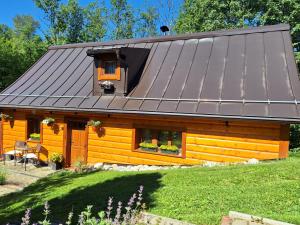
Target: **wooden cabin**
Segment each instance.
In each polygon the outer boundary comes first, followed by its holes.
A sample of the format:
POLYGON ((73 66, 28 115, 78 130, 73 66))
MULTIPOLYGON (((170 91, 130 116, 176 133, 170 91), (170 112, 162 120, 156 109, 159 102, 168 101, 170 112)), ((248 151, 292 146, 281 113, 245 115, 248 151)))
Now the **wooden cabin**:
POLYGON ((288 157, 289 135, 289 124, 300 121, 299 108, 300 84, 291 41, 289 25, 278 25, 236 30, 209 32, 165 37, 122 40, 99 43, 86 43, 51 46, 45 54, 17 80, 0 94, 0 111, 11 118, 2 119, 0 128, 0 148, 3 153, 11 148, 17 139, 26 141, 31 145, 42 144, 41 160, 47 161, 50 155, 56 152, 63 154, 66 166, 70 166, 79 160, 91 164, 101 162, 127 164, 171 165, 178 164, 201 164, 204 160, 222 162, 240 162, 255 158, 261 160, 284 158, 288 157), (47 125, 44 118, 51 118, 52 123, 47 125), (34 133, 40 135, 39 139, 32 138, 34 133), (98 126, 88 126, 94 123, 102 125, 98 126))

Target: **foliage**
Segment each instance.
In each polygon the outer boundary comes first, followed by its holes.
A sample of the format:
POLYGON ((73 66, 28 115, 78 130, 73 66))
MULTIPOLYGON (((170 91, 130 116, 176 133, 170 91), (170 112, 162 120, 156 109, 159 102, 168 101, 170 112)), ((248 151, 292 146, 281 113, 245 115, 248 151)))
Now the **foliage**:
POLYGON ((88 166, 84 163, 85 162, 81 160, 77 160, 74 164, 73 166, 75 167, 75 172, 80 173, 86 172, 88 170, 88 166))
POLYGON ((24 72, 44 53, 46 49, 46 45, 38 35, 36 35, 36 31, 38 27, 38 22, 34 20, 31 16, 23 15, 19 15, 14 18, 14 28, 10 28, 4 25, 0 25, 0 87, 0 91, 2 90, 15 80, 24 72))
POLYGON ((13 116, 8 114, 0 113, 0 119, 3 120, 13 120, 13 116))
POLYGON ((7 177, 7 172, 3 169, 0 168, 0 185, 4 185, 6 181, 7 177))
POLYGON ((156 149, 158 146, 155 144, 144 142, 140 143, 139 146, 143 148, 156 149))
POLYGON ((114 26, 111 37, 113 39, 119 39, 132 38, 133 36, 134 21, 135 22, 132 6, 128 5, 127 0, 111 0, 110 19, 114 26))
POLYGON ((39 27, 39 22, 35 21, 32 16, 28 15, 18 15, 13 18, 13 21, 15 29, 15 34, 20 37, 21 35, 22 39, 29 40, 30 40, 34 38, 35 32, 39 27))
POLYGON ((89 120, 87 124, 89 126, 95 127, 99 127, 102 123, 101 121, 95 120, 89 120))
POLYGON ((104 36, 106 35, 107 29, 106 25, 107 23, 107 10, 104 6, 104 2, 102 0, 99 5, 99 1, 95 1, 88 4, 86 8, 83 9, 83 10, 85 21, 84 31, 82 33, 82 39, 86 41, 92 41, 94 42, 103 40, 104 36))
POLYGON ((290 127, 290 143, 289 148, 292 149, 299 148, 300 146, 300 125, 298 124, 291 124, 290 127))
POLYGON ((80 6, 78 0, 68 0, 65 4, 58 0, 35 0, 36 5, 43 11, 45 15, 45 19, 48 23, 48 29, 45 33, 46 40, 50 44, 57 44, 72 43, 92 41, 100 41, 104 37, 106 30, 105 25, 107 22, 107 16, 104 15, 106 11, 105 7, 100 7, 97 1, 91 2, 85 7, 80 6))
POLYGON ((42 122, 43 124, 50 125, 54 123, 55 123, 55 119, 50 117, 45 118, 42 122))
POLYGON ((146 7, 145 11, 141 11, 139 17, 138 22, 137 33, 139 37, 151 37, 156 36, 158 35, 157 30, 157 25, 159 17, 158 11, 156 7, 151 6, 147 8, 146 7))
MULTIPOLYGON (((221 29, 236 28, 249 26, 270 25, 282 23, 289 23, 291 26, 291 32, 295 51, 300 52, 300 0, 261 0, 257 1, 239 0, 229 0, 225 1, 219 0, 186 0, 181 11, 177 22, 176 23, 175 28, 178 33, 209 31, 221 29)), ((299 61, 299 53, 297 53, 297 58, 299 61)))
POLYGON ((31 135, 30 133, 30 138, 33 140, 40 140, 40 134, 36 133, 32 133, 31 135))
POLYGON ((32 220, 36 221, 44 219, 39 215, 43 208, 43 204, 47 201, 51 204, 51 214, 59 221, 67 220, 66 212, 73 211, 74 215, 78 215, 86 205, 93 204, 92 212, 96 214, 107 207, 102 200, 112 196, 121 201, 125 202, 136 189, 137 185, 143 184, 144 188, 143 196, 150 213, 190 222, 196 224, 219 224, 223 215, 227 215, 230 210, 243 212, 300 225, 300 216, 299 212, 300 206, 298 189, 300 188, 300 154, 294 154, 290 159, 263 163, 255 165, 239 165, 205 168, 198 167, 185 169, 177 169, 157 171, 137 172, 126 172, 110 171, 78 174, 65 171, 59 172, 42 179, 18 192, 0 197, 0 224, 5 224, 9 221, 15 221, 15 218, 21 218, 25 210, 32 207, 32 220))
POLYGON ((177 146, 175 145, 161 145, 160 148, 161 150, 174 151, 175 152, 179 150, 177 146))
MULTIPOLYGON (((120 224, 132 225, 139 224, 140 217, 141 211, 145 209, 145 204, 142 203, 143 197, 143 186, 140 186, 138 192, 133 194, 124 208, 123 204, 120 200, 114 213, 113 210, 113 198, 110 196, 107 205, 107 210, 98 212, 97 216, 95 217, 92 212, 93 205, 88 205, 85 210, 80 213, 78 221, 78 224, 83 225, 122 225, 120 224), (115 214, 115 216, 112 215, 115 214)), ((44 219, 41 221, 39 221, 39 224, 44 225, 50 225, 52 224, 49 219, 50 212, 50 207, 47 201, 44 205, 43 216, 44 214, 44 219)), ((31 209, 28 208, 25 212, 24 218, 22 216, 22 224, 26 225, 30 225, 31 213, 31 209)), ((67 220, 65 224, 72 224, 73 212, 70 212, 67 220)))
POLYGON ((50 161, 54 163, 62 163, 63 161, 63 155, 58 153, 53 153, 50 157, 50 161))

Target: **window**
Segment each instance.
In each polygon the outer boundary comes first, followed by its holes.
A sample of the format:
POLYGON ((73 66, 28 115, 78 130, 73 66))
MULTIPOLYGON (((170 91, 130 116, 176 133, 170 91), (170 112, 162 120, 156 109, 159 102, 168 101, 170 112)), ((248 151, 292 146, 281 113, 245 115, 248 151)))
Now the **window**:
POLYGON ((116 60, 104 60, 100 63, 100 67, 98 69, 98 80, 120 80, 120 67, 116 60))
POLYGON ((169 130, 155 129, 139 128, 137 129, 136 130, 136 150, 146 152, 175 156, 183 156, 185 152, 184 151, 184 144, 185 140, 183 140, 184 132, 177 130, 169 130))
POLYGON ((107 75, 115 75, 116 67, 117 67, 117 63, 114 61, 107 61, 105 62, 104 63, 104 73, 107 75))
POLYGON ((41 124, 41 120, 38 118, 28 118, 27 121, 27 138, 30 140, 36 141, 40 141, 40 137, 41 129, 40 131, 41 124))

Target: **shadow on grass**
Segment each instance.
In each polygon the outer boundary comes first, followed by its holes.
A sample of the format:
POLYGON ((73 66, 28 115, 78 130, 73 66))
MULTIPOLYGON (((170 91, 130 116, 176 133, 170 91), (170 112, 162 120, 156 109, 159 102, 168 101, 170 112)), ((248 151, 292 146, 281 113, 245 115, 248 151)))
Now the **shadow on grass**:
MULTIPOLYGON (((126 204, 133 193, 137 191, 140 185, 144 186, 143 198, 148 208, 156 205, 151 194, 161 187, 160 179, 163 176, 159 173, 155 172, 151 173, 123 174, 116 176, 111 176, 112 179, 100 180, 97 182, 93 181, 91 185, 84 183, 82 185, 65 192, 61 191, 62 194, 56 196, 49 201, 51 213, 50 219, 54 222, 65 222, 70 211, 73 211, 77 221, 80 212, 84 210, 87 205, 94 205, 93 209, 94 213, 98 212, 106 209, 108 197, 112 196, 114 199, 114 204, 116 207, 117 202, 121 201, 126 204)), ((86 176, 94 176, 90 174, 65 174, 63 173, 55 175, 49 179, 48 178, 42 179, 35 183, 27 187, 21 192, 9 194, 0 198, 0 224, 4 224, 8 222, 13 223, 18 222, 24 214, 25 208, 32 208, 32 218, 34 222, 42 219, 43 204, 46 200, 43 200, 43 192, 46 196, 54 188, 64 188, 71 184, 77 178, 83 178, 86 176), (13 204, 20 204, 20 206, 15 210, 7 208, 13 204)))

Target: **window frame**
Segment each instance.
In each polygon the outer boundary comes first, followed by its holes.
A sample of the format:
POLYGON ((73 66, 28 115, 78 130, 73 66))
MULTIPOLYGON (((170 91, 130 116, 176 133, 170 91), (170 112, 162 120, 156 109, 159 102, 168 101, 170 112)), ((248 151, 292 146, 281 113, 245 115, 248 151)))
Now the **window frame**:
POLYGON ((134 124, 133 128, 132 137, 132 151, 135 152, 149 154, 165 156, 170 157, 181 158, 185 159, 186 157, 186 128, 180 127, 169 127, 156 125, 152 125, 148 126, 149 125, 134 124), (148 129, 157 130, 174 131, 181 132, 181 138, 182 142, 181 147, 181 153, 180 155, 170 154, 158 152, 148 152, 140 149, 139 144, 138 136, 140 135, 138 131, 138 129, 148 129))
POLYGON ((99 66, 97 69, 98 71, 98 80, 117 80, 119 81, 121 77, 121 72, 120 65, 117 59, 104 59, 100 61, 99 66), (105 71, 105 63, 107 63, 108 62, 115 62, 116 64, 115 73, 113 74, 106 74, 105 71))
POLYGON ((33 142, 42 143, 43 137, 43 130, 42 117, 38 116, 27 116, 26 119, 26 140, 30 142, 33 142), (29 123, 29 121, 30 119, 39 120, 40 137, 40 138, 39 142, 38 140, 30 140, 29 123))

